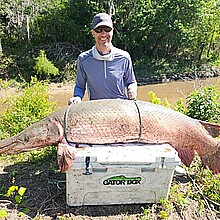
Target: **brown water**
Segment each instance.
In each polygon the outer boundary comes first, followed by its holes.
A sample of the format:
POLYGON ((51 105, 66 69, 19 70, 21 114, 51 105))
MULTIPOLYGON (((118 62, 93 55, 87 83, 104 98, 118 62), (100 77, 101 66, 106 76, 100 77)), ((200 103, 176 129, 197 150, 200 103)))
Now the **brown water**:
MULTIPOLYGON (((180 98, 184 98, 196 89, 198 89, 205 85, 212 84, 220 90, 220 77, 211 78, 211 79, 192 81, 179 81, 167 83, 160 84, 156 84, 141 86, 138 87, 138 99, 141 100, 145 101, 149 101, 149 96, 147 93, 150 91, 154 92, 158 98, 163 99, 163 98, 167 98, 169 103, 173 105, 180 98)), ((67 106, 68 98, 72 97, 73 91, 73 85, 63 86, 60 87, 56 85, 57 86, 52 86, 50 93, 51 97, 50 96, 50 101, 54 101, 57 102, 58 106, 62 107, 67 106)), ((0 111, 4 110, 4 106, 0 104, 0 111)), ((88 101, 88 96, 86 95, 84 99, 84 101, 88 101)), ((3 91, 0 91, 1 92, 0 97, 4 96, 3 91)), ((13 90, 12 92, 9 93, 13 93, 13 90)))
MULTIPOLYGON (((179 98, 183 98, 183 99, 193 91, 200 88, 207 85, 212 84, 220 90, 220 77, 215 77, 217 78, 213 78, 204 80, 182 81, 179 81, 160 84, 156 84, 141 86, 138 87, 138 99, 141 100, 145 101, 149 101, 149 96, 147 93, 150 91, 154 92, 159 99, 167 98, 170 104, 174 105, 179 98)), ((51 94, 51 101, 54 101, 58 103, 58 105, 62 107, 67 105, 67 103, 68 99, 72 96, 73 92, 72 88, 70 89, 65 90, 53 91, 51 94)), ((87 94, 84 99, 84 102, 88 100, 87 94)))
POLYGON ((196 89, 198 90, 199 89, 204 86, 212 84, 219 90, 220 90, 220 77, 215 78, 203 80, 183 81, 179 81, 167 83, 150 85, 142 86, 138 88, 138 99, 146 101, 149 101, 149 96, 147 93, 150 91, 154 92, 159 99, 167 98, 170 104, 174 104, 180 98, 181 98, 185 99, 190 93, 196 89))

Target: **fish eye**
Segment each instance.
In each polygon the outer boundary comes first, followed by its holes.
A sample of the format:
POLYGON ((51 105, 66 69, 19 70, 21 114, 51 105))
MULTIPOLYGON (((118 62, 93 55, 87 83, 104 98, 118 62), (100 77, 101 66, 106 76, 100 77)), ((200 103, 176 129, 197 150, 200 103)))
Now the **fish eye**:
POLYGON ((24 139, 24 141, 28 142, 29 141, 29 137, 25 136, 24 139))

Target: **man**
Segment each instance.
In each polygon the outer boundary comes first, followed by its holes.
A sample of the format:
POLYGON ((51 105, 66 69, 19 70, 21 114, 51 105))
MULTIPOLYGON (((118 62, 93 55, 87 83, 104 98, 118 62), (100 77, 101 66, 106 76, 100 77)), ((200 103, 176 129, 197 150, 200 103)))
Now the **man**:
POLYGON ((113 46, 111 42, 113 35, 113 23, 111 18, 108 14, 104 13, 100 13, 95 15, 93 19, 91 32, 96 42, 95 46, 91 49, 87 51, 80 54, 78 58, 77 64, 77 68, 76 83, 74 90, 74 97, 69 99, 69 104, 74 103, 79 103, 84 96, 87 85, 88 95, 90 100, 101 99, 118 99, 116 98, 125 99, 136 99, 137 91, 137 81, 136 81, 130 56, 127 52, 119 49, 113 46), (125 95, 127 90, 127 96, 125 95))

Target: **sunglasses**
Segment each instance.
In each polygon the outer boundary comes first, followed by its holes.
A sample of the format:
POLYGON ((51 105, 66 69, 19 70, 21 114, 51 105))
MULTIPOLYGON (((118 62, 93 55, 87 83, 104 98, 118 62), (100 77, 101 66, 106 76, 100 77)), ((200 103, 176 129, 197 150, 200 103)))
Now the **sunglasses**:
POLYGON ((104 29, 105 32, 109 32, 113 29, 110 27, 106 27, 108 26, 104 27, 99 27, 93 30, 97 33, 101 33, 104 29))

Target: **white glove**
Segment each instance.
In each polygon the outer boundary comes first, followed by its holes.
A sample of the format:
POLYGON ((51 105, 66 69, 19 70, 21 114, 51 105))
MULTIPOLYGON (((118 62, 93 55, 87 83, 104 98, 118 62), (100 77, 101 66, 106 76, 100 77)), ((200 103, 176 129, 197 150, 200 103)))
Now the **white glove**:
POLYGON ((68 105, 71 105, 73 102, 74 104, 81 103, 82 102, 81 98, 77 96, 78 97, 73 97, 68 100, 68 105))
POLYGON ((133 83, 129 85, 127 89, 127 93, 129 101, 130 100, 136 100, 137 94, 137 83, 133 83))

